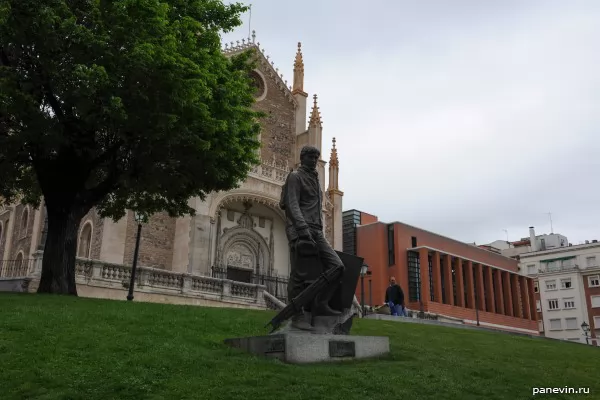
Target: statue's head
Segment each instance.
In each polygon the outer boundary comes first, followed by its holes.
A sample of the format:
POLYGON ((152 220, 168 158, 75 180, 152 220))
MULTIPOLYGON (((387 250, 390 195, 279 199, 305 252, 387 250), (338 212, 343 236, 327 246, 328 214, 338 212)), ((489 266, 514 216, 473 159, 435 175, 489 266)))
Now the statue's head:
POLYGON ((301 165, 311 169, 315 169, 320 156, 320 151, 316 147, 307 145, 302 148, 300 155, 300 159, 301 165))

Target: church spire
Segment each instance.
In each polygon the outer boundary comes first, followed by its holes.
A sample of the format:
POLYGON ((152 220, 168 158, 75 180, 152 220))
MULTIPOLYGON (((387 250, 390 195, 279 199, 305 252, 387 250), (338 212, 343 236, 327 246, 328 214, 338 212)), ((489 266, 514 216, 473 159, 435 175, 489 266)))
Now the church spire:
POLYGON ((339 191, 339 184, 338 180, 339 172, 339 163, 337 151, 336 146, 336 141, 335 136, 332 140, 332 146, 329 164, 329 184, 328 191, 339 191))
POLYGON ((317 104, 317 97, 316 93, 313 97, 313 106, 309 122, 309 126, 320 127, 322 127, 322 122, 320 113, 319 108, 317 104))
POLYGON ((336 140, 334 137, 332 140, 333 145, 332 146, 329 164, 329 183, 327 192, 327 196, 333 206, 331 210, 328 225, 330 232, 329 239, 332 246, 335 250, 342 251, 343 247, 343 226, 342 221, 343 197, 343 193, 339 188, 339 163, 336 145, 336 140))
POLYGON ((294 76, 293 81, 292 94, 302 94, 307 97, 308 96, 304 91, 303 85, 304 83, 304 65, 302 53, 301 48, 301 42, 298 42, 298 49, 295 57, 294 66, 294 76))

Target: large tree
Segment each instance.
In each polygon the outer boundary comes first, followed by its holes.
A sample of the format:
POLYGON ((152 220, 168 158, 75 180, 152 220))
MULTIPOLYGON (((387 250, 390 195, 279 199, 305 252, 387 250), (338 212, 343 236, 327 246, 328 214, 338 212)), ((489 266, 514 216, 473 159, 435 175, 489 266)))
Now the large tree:
POLYGON ((194 214, 187 201, 194 196, 204 197, 208 192, 235 188, 257 161, 259 114, 252 110, 252 87, 248 72, 251 66, 249 53, 228 60, 221 52, 220 34, 242 24, 239 17, 247 8, 239 3, 226 5, 216 0, 0 0, 0 196, 7 202, 21 201, 38 206, 42 194, 49 217, 39 292, 77 295, 74 275, 78 226, 92 207, 97 207, 101 216, 119 219, 130 209, 149 213, 166 211, 172 216, 194 214))

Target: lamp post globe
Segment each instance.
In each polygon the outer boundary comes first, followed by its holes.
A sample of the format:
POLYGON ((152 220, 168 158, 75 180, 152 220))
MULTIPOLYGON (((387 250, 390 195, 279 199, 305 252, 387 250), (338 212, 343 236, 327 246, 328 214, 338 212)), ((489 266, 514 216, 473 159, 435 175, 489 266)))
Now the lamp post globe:
POLYGON ((134 218, 138 226, 137 227, 136 241, 132 266, 131 275, 128 293, 127 298, 128 301, 132 301, 134 297, 133 295, 134 289, 137 266, 137 261, 139 253, 140 239, 141 235, 142 223, 146 222, 146 218, 145 214, 136 211, 134 214, 134 218))
POLYGON ((588 331, 589 333, 590 328, 588 324, 584 321, 581 325, 582 330, 587 333, 588 331))
POLYGON ((581 325, 582 330, 583 330, 586 341, 586 344, 589 344, 589 337, 588 335, 590 331, 590 326, 584 321, 581 325))

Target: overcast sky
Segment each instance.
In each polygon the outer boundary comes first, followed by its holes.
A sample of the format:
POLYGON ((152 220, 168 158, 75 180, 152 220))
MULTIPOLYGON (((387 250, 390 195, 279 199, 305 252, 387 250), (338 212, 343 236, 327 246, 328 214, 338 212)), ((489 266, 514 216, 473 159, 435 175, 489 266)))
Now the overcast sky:
MULTIPOLYGON (((300 2, 269 0, 253 0, 251 29, 290 84, 297 41, 302 42, 305 67, 305 92, 318 95, 323 121, 323 156, 328 162, 332 137, 336 137, 340 163, 340 183, 344 210, 353 208, 377 215, 382 222, 400 221, 460 240, 480 244, 508 237, 512 241, 528 236, 528 227, 534 225, 538 234, 551 233, 548 212, 552 213, 554 232, 564 234, 572 244, 600 237, 600 0, 485 1, 473 0, 406 1, 308 0, 300 2)), ((244 15, 245 25, 224 37, 227 41, 248 37, 248 14, 244 15)))

